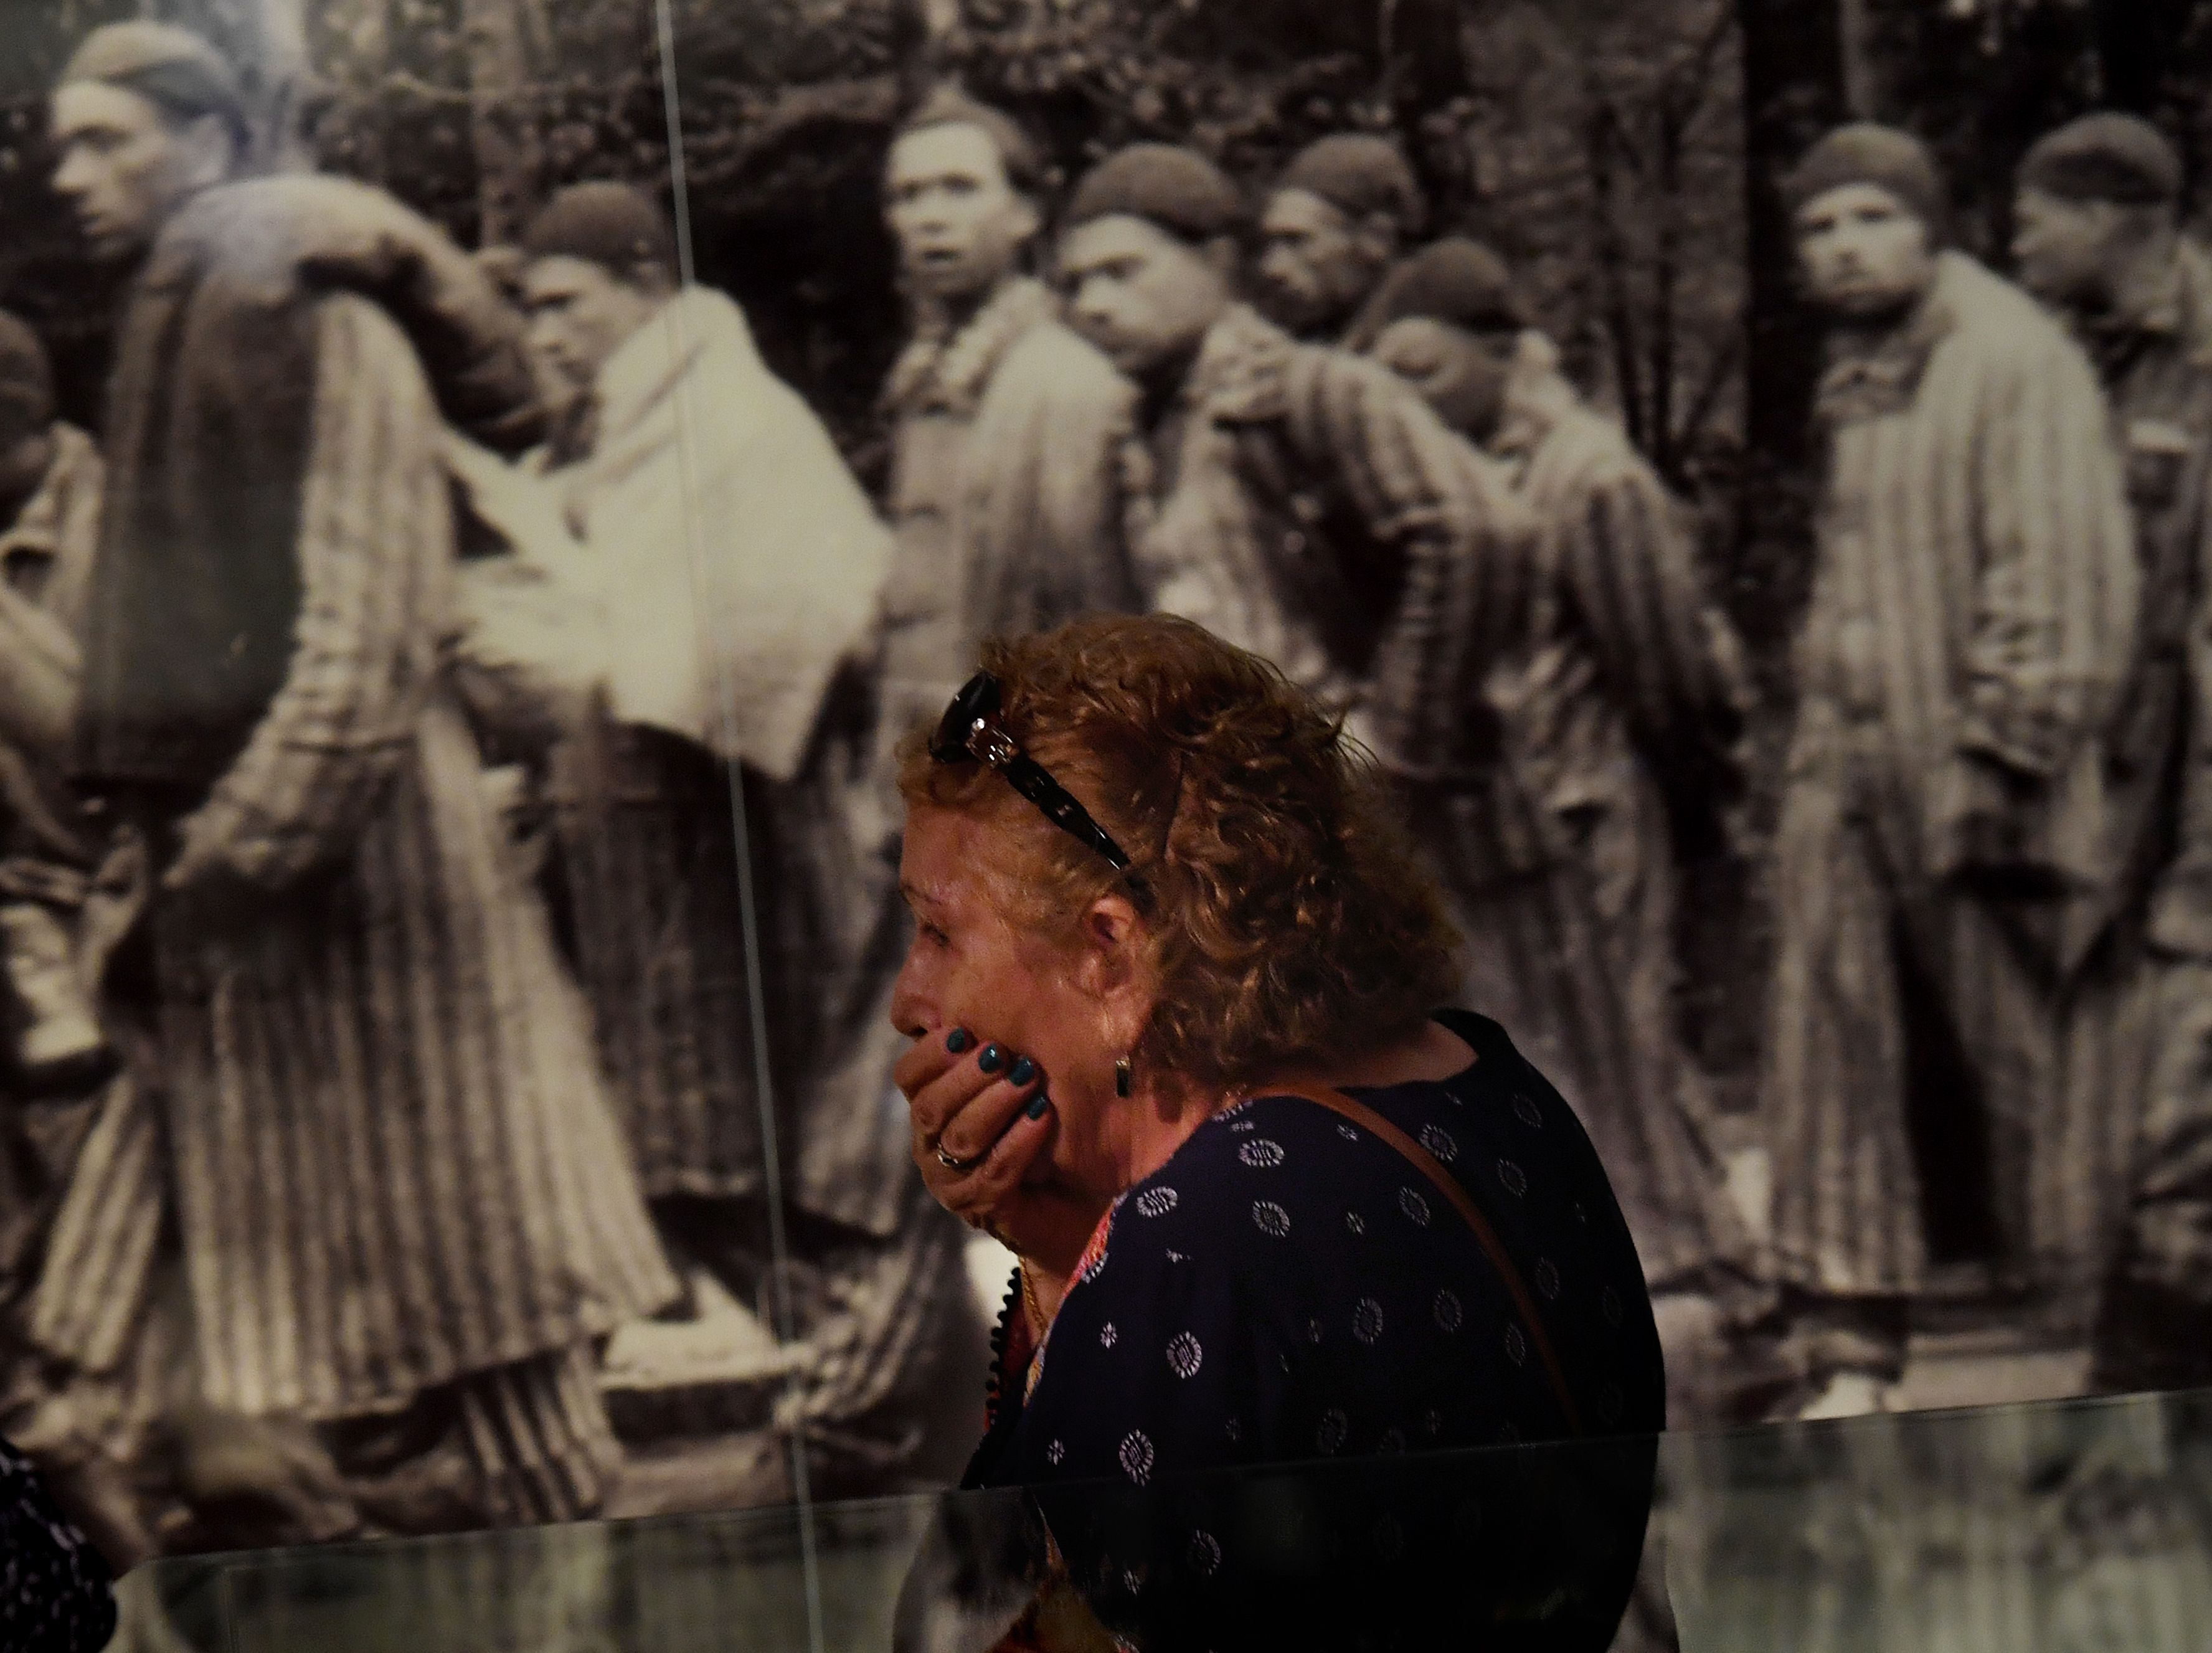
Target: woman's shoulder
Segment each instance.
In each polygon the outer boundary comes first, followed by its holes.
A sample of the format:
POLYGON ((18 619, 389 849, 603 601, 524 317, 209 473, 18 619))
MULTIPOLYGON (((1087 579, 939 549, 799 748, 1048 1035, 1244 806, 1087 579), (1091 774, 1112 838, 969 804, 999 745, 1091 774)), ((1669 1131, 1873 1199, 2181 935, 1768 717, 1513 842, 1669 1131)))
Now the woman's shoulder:
MULTIPOLYGON (((1302 1096, 1262 1094, 1230 1107, 1206 1121, 1164 1167, 1129 1189, 1115 1213, 1107 1250, 1117 1258, 1220 1265, 1253 1257, 1277 1263, 1285 1245, 1297 1253, 1358 1243, 1395 1216, 1424 1229, 1434 1222, 1440 1200, 1423 1171, 1389 1142, 1302 1096)), ((1486 1203, 1492 1194, 1519 1202, 1540 1187, 1571 1208, 1606 1192, 1595 1151, 1570 1106, 1516 1051, 1498 1024, 1466 1013, 1447 1012, 1440 1018, 1476 1051, 1477 1060, 1457 1074, 1352 1093, 1486 1203)))

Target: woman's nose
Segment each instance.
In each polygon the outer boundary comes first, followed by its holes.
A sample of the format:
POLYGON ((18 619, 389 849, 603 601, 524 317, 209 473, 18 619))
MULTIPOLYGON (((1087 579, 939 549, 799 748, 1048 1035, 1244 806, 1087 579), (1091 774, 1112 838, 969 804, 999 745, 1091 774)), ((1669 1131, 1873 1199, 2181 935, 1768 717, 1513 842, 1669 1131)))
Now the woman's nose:
POLYGON ((934 1031, 941 1023, 934 1007, 916 979, 914 953, 910 951, 895 981, 889 1017, 899 1031, 916 1037, 934 1031))

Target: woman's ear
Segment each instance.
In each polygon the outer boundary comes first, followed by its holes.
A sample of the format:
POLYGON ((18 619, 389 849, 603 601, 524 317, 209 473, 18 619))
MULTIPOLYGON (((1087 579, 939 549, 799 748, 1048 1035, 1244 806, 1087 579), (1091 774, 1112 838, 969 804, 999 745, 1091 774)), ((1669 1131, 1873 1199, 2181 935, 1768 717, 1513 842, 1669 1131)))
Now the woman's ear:
POLYGON ((1109 1001, 1127 996, 1141 988, 1141 921, 1131 902, 1119 894, 1107 894, 1093 902, 1083 918, 1082 987, 1093 997, 1109 1001))

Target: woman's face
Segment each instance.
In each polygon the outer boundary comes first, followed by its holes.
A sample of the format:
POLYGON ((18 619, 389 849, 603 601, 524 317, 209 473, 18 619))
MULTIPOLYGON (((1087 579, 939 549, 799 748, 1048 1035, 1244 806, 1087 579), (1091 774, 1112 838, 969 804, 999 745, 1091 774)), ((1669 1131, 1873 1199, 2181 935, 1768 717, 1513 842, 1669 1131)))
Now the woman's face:
POLYGON ((1130 935, 1103 918, 1066 937, 1039 936, 1008 918, 997 869, 1013 866, 1016 848, 1003 828, 958 811, 917 805, 908 814, 901 865, 901 887, 915 920, 915 939, 896 981, 891 1012, 896 1025, 912 1035, 940 1041, 955 1027, 1039 1065, 1052 1105, 1054 1137, 1027 1182, 1051 1178, 1071 1190, 1108 1197, 1122 1190, 1129 1155, 1128 1109, 1114 1094, 1114 1065, 1141 1029, 1143 1007, 1119 963, 1133 952, 1130 935))

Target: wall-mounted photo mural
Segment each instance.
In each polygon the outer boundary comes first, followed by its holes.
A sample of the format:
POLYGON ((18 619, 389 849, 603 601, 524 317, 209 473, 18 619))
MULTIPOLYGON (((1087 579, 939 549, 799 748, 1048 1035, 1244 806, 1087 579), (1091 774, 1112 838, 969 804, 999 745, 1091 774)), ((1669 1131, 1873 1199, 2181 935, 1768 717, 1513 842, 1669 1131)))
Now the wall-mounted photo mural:
POLYGON ((0 1423, 117 1558, 865 1497, 957 1484, 982 1430, 994 1324, 1024 1312, 993 1223, 965 1224, 893 1074, 915 1034, 893 1014, 916 926, 900 883, 900 743, 938 722, 987 642, 1102 614, 1175 613, 1273 661, 1370 753, 1463 941, 1457 1002, 1498 1021, 1579 1116, 1608 1169, 1654 1297, 1676 1427, 2201 1385, 2212 1377, 2212 265, 2197 238, 2212 5, 1960 0, 0 0, 0 1423))

